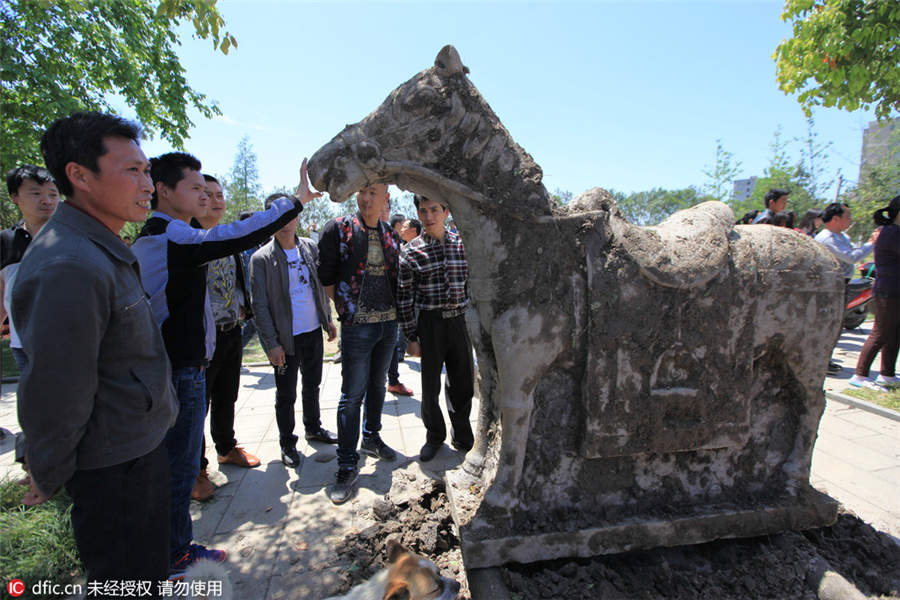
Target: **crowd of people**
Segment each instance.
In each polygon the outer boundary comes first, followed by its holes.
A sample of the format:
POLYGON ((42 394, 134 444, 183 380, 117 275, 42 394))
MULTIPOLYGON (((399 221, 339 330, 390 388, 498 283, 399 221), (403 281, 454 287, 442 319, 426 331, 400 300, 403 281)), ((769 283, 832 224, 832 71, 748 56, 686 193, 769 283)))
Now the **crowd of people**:
MULTIPOLYGON (((871 308, 875 318, 872 330, 861 351, 854 373, 849 382, 853 386, 862 387, 881 392, 900 386, 900 379, 896 375, 896 365, 900 340, 900 226, 900 196, 895 196, 887 206, 874 212, 872 218, 876 227, 866 243, 856 247, 844 232, 852 225, 851 207, 845 203, 834 202, 821 209, 811 209, 806 212, 796 231, 812 237, 827 248, 839 262, 846 284, 853 280, 854 266, 874 251, 874 266, 875 278, 871 308), (874 379, 870 377, 870 368, 879 350, 881 354, 880 372, 874 379)), ((736 223, 741 224, 766 224, 794 229, 794 213, 787 209, 789 191, 771 188, 764 197, 765 207, 762 211, 749 211, 736 223)), ((827 373, 833 375, 841 372, 842 366, 832 359, 827 368, 827 373)))
POLYGON ((304 438, 312 443, 337 444, 338 470, 326 495, 340 505, 354 494, 360 451, 389 462, 397 455, 380 437, 384 393, 413 394, 398 378, 397 365, 407 351, 422 360, 422 416, 428 435, 419 460, 431 461, 449 435, 439 403, 442 369, 446 366, 450 443, 465 454, 475 442, 469 421, 474 384, 472 348, 463 319, 470 302, 465 249, 458 234, 447 226, 450 212, 444 199, 414 196, 418 219, 389 214, 390 197, 387 184, 369 184, 357 193, 357 212, 329 220, 315 241, 296 234, 302 207, 322 195, 309 188, 305 159, 297 192, 267 197, 264 209, 222 224, 226 201, 221 184, 190 154, 175 151, 148 160, 141 149, 139 124, 104 113, 77 113, 54 122, 42 135, 41 149, 46 169, 24 164, 6 178, 11 198, 23 213, 21 223, 2 233, 4 315, 8 311, 13 352, 20 369, 18 412, 22 431, 16 449, 27 470, 25 505, 40 504, 64 486, 73 500, 72 527, 88 581, 160 581, 179 577, 198 560, 225 561, 226 552, 193 542, 190 499, 206 500, 216 493, 207 472, 204 426, 207 413, 218 462, 252 469, 262 462, 239 445, 234 430, 242 351, 253 326, 275 373, 274 404, 283 464, 290 469, 300 464, 294 425, 299 373, 304 438), (318 409, 325 336, 340 337, 342 381, 335 434, 323 427, 318 409), (118 235, 127 221, 144 224, 131 244, 118 235))
MULTIPOLYGON (((18 411, 22 434, 16 449, 27 469, 25 504, 39 504, 65 486, 73 501, 72 526, 88 579, 158 581, 180 576, 197 560, 225 561, 226 552, 194 543, 189 505, 215 495, 207 470, 204 426, 207 413, 218 463, 253 469, 262 462, 239 445, 234 432, 243 347, 255 330, 275 373, 274 405, 283 465, 299 467, 295 413, 299 383, 304 438, 311 443, 337 445, 338 470, 326 494, 337 505, 353 497, 361 452, 389 462, 397 455, 380 436, 385 393, 413 394, 399 379, 398 365, 405 353, 421 357, 422 418, 427 434, 418 460, 431 461, 448 440, 456 452, 467 453, 475 443, 470 421, 475 369, 464 315, 470 303, 466 251, 443 198, 415 195, 416 219, 391 213, 388 185, 372 183, 357 192, 357 212, 330 219, 312 239, 298 236, 299 213, 321 194, 309 188, 305 159, 296 193, 270 195, 261 211, 243 214, 237 222, 222 223, 226 202, 221 184, 190 154, 175 151, 148 160, 141 148, 138 124, 103 113, 78 113, 54 122, 41 137, 45 168, 24 164, 9 173, 6 186, 23 219, 2 235, 2 316, 9 315, 11 349, 19 368, 18 411), (319 406, 325 337, 340 340, 342 381, 334 434, 322 425, 319 406), (144 224, 131 244, 118 235, 127 221, 144 224), (443 370, 449 430, 439 403, 443 370)), ((878 228, 866 244, 855 248, 844 233, 852 222, 850 207, 837 202, 804 217, 799 229, 832 251, 849 280, 855 263, 875 250, 874 327, 862 351, 851 384, 882 389, 900 384, 895 372, 900 334, 900 195, 873 216, 878 228), (880 350, 882 367, 876 379, 869 378, 869 367, 880 350)), ((787 211, 788 191, 770 190, 764 210, 741 221, 793 227, 793 214, 787 211)))

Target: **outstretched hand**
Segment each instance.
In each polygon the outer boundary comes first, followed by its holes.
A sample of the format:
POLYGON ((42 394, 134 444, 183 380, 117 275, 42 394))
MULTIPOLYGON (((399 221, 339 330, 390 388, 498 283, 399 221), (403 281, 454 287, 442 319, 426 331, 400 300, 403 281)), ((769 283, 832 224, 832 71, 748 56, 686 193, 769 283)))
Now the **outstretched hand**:
POLYGON ((316 198, 323 196, 323 192, 314 191, 310 189, 307 167, 308 158, 304 158, 301 165, 301 181, 296 191, 295 195, 303 205, 316 198))

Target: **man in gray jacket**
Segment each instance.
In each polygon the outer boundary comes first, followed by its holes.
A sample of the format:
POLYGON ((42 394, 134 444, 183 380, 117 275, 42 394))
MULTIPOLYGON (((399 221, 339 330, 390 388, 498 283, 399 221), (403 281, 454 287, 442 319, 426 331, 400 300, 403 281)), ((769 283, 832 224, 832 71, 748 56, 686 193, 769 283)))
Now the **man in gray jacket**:
MULTIPOLYGON (((338 438, 320 426, 319 389, 322 376, 323 352, 322 328, 327 331, 329 341, 336 338, 336 328, 332 321, 327 297, 317 275, 318 248, 310 239, 296 237, 299 215, 275 233, 273 239, 253 254, 250 261, 251 302, 261 344, 275 370, 276 392, 276 420, 279 430, 282 460, 287 467, 297 467, 301 461, 295 445, 298 439, 294 432, 298 368, 302 374, 302 405, 306 440, 335 444, 338 438)), ((274 194, 266 200, 266 208, 282 194, 274 194)))
POLYGON ((44 160, 66 201, 61 204, 24 255, 10 306, 28 359, 18 386, 18 415, 27 440, 26 456, 32 484, 23 501, 28 505, 40 504, 64 485, 73 500, 72 524, 77 547, 89 582, 119 581, 156 582, 167 578, 169 562, 169 469, 164 439, 178 412, 165 347, 141 282, 137 259, 117 234, 126 222, 139 222, 147 217, 152 189, 148 161, 139 145, 140 127, 117 116, 95 113, 78 113, 54 122, 40 140, 44 160))

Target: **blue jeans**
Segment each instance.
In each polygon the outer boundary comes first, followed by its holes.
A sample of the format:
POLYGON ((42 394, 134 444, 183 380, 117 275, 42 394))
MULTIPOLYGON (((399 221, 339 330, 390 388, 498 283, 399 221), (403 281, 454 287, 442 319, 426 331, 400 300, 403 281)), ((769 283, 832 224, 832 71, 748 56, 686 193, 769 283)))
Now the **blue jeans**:
POLYGON ((172 376, 179 407, 179 412, 175 424, 168 432, 165 440, 170 468, 171 494, 170 533, 170 555, 172 564, 179 559, 188 549, 193 538, 190 511, 190 494, 200 470, 200 457, 206 408, 205 391, 205 369, 198 367, 182 367, 173 370, 172 376))
POLYGON ((404 359, 405 353, 408 343, 406 338, 402 329, 398 325, 397 339, 392 357, 390 363, 388 373, 388 385, 396 385, 400 383, 399 378, 399 363, 404 359))
POLYGON ((344 326, 340 329, 343 355, 341 396, 338 407, 338 466, 343 467, 356 467, 359 459, 357 450, 360 428, 360 407, 365 397, 365 409, 363 417, 363 437, 377 436, 381 428, 381 418, 384 401, 386 373, 396 344, 397 324, 396 320, 379 323, 368 323, 344 326))

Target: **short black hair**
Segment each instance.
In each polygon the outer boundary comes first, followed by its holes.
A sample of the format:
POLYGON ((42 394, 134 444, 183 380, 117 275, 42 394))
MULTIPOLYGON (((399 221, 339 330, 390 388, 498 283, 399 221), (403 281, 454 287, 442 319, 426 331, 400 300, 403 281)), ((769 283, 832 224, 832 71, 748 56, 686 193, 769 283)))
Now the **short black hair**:
POLYGON ((808 209, 801 220, 798 227, 807 233, 814 232, 816 228, 815 223, 815 219, 822 219, 823 215, 823 210, 812 208, 814 209, 808 209))
POLYGON ((772 220, 771 224, 777 226, 793 229, 794 228, 795 214, 793 211, 782 211, 777 213, 776 213, 772 220))
POLYGON ((25 164, 12 169, 7 173, 6 180, 7 190, 10 195, 16 194, 21 185, 27 180, 31 180, 40 185, 48 183, 55 183, 53 176, 47 169, 29 164, 25 164))
MULTIPOLYGON (((413 201, 416 208, 418 210, 420 202, 427 200, 433 200, 423 195, 415 194, 413 198, 413 201)), ((439 204, 445 209, 449 208, 446 203, 439 200, 434 200, 439 204)))
POLYGON ((240 212, 239 216, 239 220, 245 220, 251 217, 255 214, 255 211, 249 210, 244 210, 240 212))
POLYGON ((824 209, 822 217, 823 222, 826 223, 830 222, 834 217, 843 215, 846 209, 851 208, 846 203, 831 203, 824 209))
POLYGON ((277 192, 272 194, 271 194, 265 199, 264 204, 265 209, 268 209, 275 200, 282 197, 285 197, 290 199, 294 197, 289 194, 284 192, 277 192))
POLYGON ((174 189, 184 177, 184 169, 201 172, 202 168, 201 162, 197 158, 190 154, 182 152, 171 152, 150 159, 151 168, 150 173, 154 188, 151 203, 151 208, 156 208, 158 204, 158 198, 155 188, 157 183, 161 182, 170 189, 174 189))
POLYGON ((66 164, 73 162, 87 168, 95 173, 99 172, 98 159, 108 152, 103 139, 109 137, 122 137, 139 144, 142 129, 137 123, 112 114, 93 112, 78 112, 54 121, 41 137, 40 148, 47 168, 52 175, 61 194, 65 196, 71 196, 74 190, 65 172, 66 164))
POLYGON ((764 197, 765 207, 768 208, 771 202, 783 196, 786 196, 790 194, 790 191, 775 188, 771 188, 764 197))
POLYGON ((390 217, 389 223, 391 228, 395 228, 397 224, 403 223, 406 219, 405 215, 400 213, 396 213, 390 217))
POLYGON ((421 235, 422 231, 422 223, 417 219, 409 219, 409 223, 412 228, 416 229, 417 233, 417 235, 421 235))
POLYGON ((743 217, 736 221, 736 224, 752 224, 754 220, 760 212, 759 210, 746 211, 743 217))
POLYGON ((212 182, 221 185, 217 178, 211 175, 205 174, 203 174, 204 179, 207 183, 212 182))

